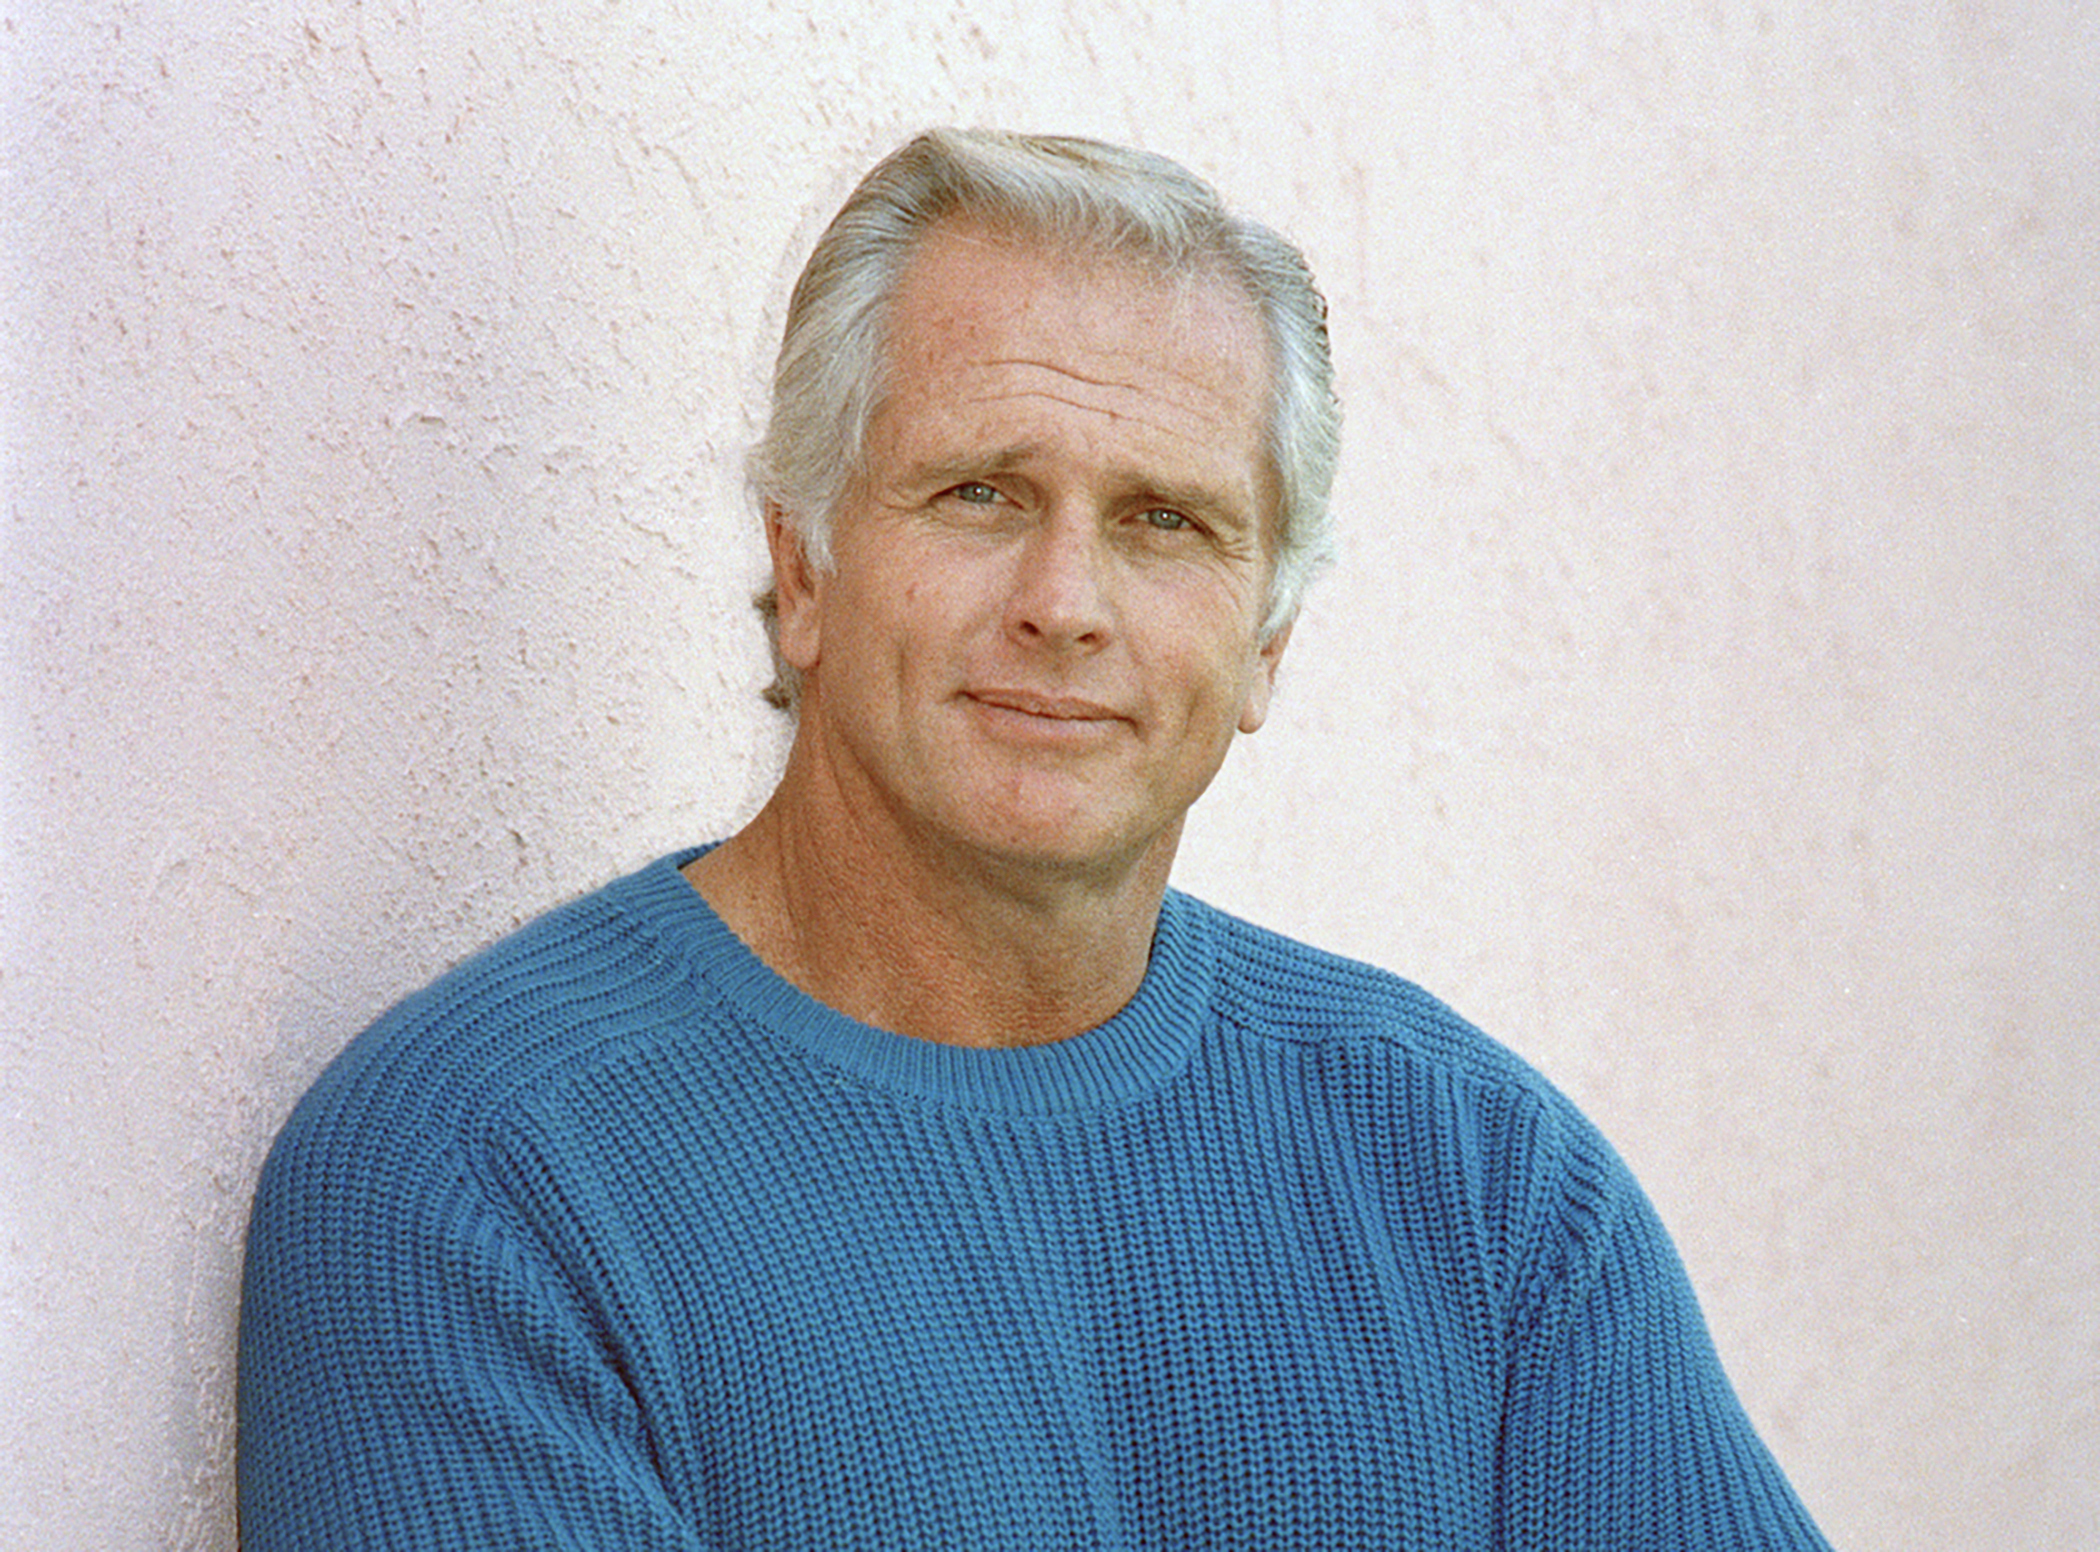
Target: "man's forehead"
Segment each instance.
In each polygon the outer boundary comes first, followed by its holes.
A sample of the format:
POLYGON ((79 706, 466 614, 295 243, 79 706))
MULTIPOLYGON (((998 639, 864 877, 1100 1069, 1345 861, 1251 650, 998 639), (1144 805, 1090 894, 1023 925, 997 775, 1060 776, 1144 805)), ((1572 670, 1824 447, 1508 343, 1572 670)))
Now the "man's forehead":
POLYGON ((1259 309, 1247 286, 1217 261, 1194 256, 1181 261, 1154 249, 1103 237, 1038 233, 992 219, 960 214, 942 221, 923 234, 899 278, 897 297, 926 289, 929 276, 957 273, 981 278, 992 273, 1032 275, 1034 284, 1016 288, 1009 301, 1023 308, 1047 293, 1068 289, 1146 298, 1151 312, 1210 329, 1224 320, 1256 337, 1264 334, 1259 309))
POLYGON ((886 465, 881 477, 917 484, 949 475, 958 480, 1043 460, 1051 442, 1070 453, 1075 437, 1098 437, 1105 460, 1089 471, 1103 487, 1140 488, 1273 516, 1277 487, 1268 446, 1270 369, 1266 337, 1257 311, 1238 284, 1200 271, 1182 275, 1128 254, 961 225, 930 233, 894 295, 887 324, 881 390, 871 422, 869 451, 886 465))
POLYGON ((934 387, 939 373, 963 367, 1008 368, 1015 388, 1027 388, 1032 373, 1108 388, 1122 386, 1177 402, 1202 397, 1265 405, 1271 373, 1265 333, 1256 306, 1233 281, 1202 273, 1178 274, 1121 253, 989 235, 972 227, 931 233, 896 288, 885 329, 886 387, 904 387, 898 378, 926 372, 934 378, 911 386, 934 387))

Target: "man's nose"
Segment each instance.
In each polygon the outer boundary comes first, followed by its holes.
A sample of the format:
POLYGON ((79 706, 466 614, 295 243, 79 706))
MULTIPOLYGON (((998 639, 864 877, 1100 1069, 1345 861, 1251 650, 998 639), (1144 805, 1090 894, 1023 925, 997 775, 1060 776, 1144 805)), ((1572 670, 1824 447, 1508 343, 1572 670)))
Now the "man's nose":
POLYGON ((1016 556, 1008 606, 1007 628, 1010 633, 1033 644, 1063 648, 1097 648, 1108 639, 1111 617, 1108 570, 1113 563, 1098 524, 1091 513, 1051 512, 1022 536, 1016 556))

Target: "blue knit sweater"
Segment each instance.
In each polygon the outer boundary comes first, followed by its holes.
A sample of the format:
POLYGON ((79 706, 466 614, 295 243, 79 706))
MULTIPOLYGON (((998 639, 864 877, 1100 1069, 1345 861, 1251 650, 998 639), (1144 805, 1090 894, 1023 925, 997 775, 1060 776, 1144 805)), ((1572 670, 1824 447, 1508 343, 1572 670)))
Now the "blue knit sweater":
POLYGON ((1106 1026, 1054 1045, 986 1052, 911 1040, 850 1022, 800 994, 750 955, 678 874, 676 855, 532 924, 400 1006, 347 1048, 293 1114, 264 1171, 248 1241, 239 1380, 240 1518, 248 1552, 296 1548, 1552 1548, 1798 1548, 1824 1545, 1732 1398, 1668 1240, 1619 1160, 1566 1102, 1521 1063, 1415 988, 1169 895, 1138 997, 1106 1026))

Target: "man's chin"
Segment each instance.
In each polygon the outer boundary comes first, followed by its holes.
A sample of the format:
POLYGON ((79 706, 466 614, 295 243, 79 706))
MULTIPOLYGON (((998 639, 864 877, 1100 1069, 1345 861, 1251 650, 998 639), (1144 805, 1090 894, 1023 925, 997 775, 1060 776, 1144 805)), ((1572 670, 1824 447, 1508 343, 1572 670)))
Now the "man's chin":
POLYGON ((1155 863, 1170 862, 1180 829, 1179 823, 1162 830, 1120 823, 1084 809, 1064 808, 1011 813, 995 824, 980 823, 966 842, 989 869, 1011 875, 1107 889, 1115 888, 1155 863))

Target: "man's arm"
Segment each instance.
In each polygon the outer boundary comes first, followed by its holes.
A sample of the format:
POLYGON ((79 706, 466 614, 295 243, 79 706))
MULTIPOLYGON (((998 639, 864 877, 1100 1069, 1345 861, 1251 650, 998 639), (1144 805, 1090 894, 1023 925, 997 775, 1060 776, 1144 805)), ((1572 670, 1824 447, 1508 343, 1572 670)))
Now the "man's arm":
POLYGON ((313 1125, 310 1109, 294 1117, 265 1170, 249 1231, 240 1333, 238 1493, 245 1552, 322 1548, 541 1548, 552 1546, 702 1552, 690 1513, 670 1501, 652 1460, 646 1423, 593 1321, 551 1259, 510 1220, 458 1156, 439 1142, 420 1152, 362 1136, 341 1110, 313 1125))
POLYGON ((1748 1420, 1719 1362, 1680 1260, 1648 1201, 1615 1157, 1606 1157, 1599 1190, 1573 1192, 1563 1210, 1570 1220, 1563 1260, 1520 1314, 1503 1441, 1503 1544, 1515 1547, 1595 1548, 1623 1552, 1686 1548, 1829 1552, 1825 1541, 1748 1420))

